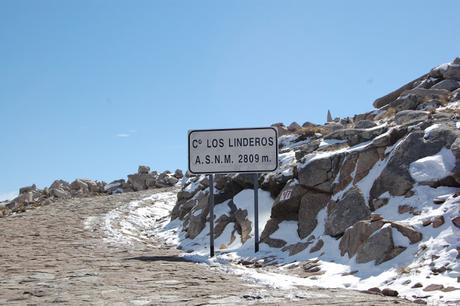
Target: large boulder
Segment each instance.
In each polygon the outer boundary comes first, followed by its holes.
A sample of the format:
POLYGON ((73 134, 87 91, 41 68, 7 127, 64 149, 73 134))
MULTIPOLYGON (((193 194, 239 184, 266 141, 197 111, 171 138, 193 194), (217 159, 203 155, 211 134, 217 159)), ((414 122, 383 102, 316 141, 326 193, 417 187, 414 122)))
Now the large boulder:
POLYGON ((384 222, 380 220, 378 221, 372 222, 369 220, 363 220, 359 221, 352 226, 346 229, 343 236, 340 241, 339 247, 342 257, 347 253, 349 258, 352 258, 360 248, 376 230, 380 229, 384 224, 384 222))
POLYGON ((403 235, 408 238, 411 244, 413 244, 421 241, 423 237, 422 233, 418 232, 415 228, 410 225, 400 222, 390 222, 392 228, 394 228, 400 232, 403 235))
POLYGON ((350 184, 353 180, 353 176, 352 176, 355 171, 356 165, 358 159, 359 153, 357 152, 352 152, 344 157, 340 169, 339 173, 337 177, 334 181, 332 187, 334 193, 340 192, 350 184))
POLYGON ((275 198, 279 195, 281 191, 287 183, 289 181, 294 178, 292 173, 284 173, 284 171, 282 172, 274 173, 270 173, 265 176, 263 182, 262 180, 261 189, 269 191, 272 197, 275 198))
POLYGON ((325 233, 334 237, 342 235, 348 227, 361 220, 368 218, 370 215, 370 211, 366 204, 364 197, 360 189, 356 187, 353 187, 345 193, 342 199, 336 202, 330 201, 327 207, 327 217, 325 227, 325 233))
POLYGON ((376 123, 374 121, 370 120, 361 120, 357 122, 356 122, 354 126, 355 129, 367 129, 372 128, 376 126, 376 123))
POLYGON ((241 242, 243 243, 247 241, 250 237, 250 234, 252 230, 252 222, 246 217, 248 217, 248 213, 246 209, 242 209, 238 208, 234 214, 236 226, 236 228, 238 232, 241 236, 241 242))
POLYGON ((398 112, 404 110, 415 110, 419 104, 434 100, 434 101, 438 101, 441 103, 445 103, 448 101, 450 92, 444 89, 431 89, 419 88, 415 88, 410 90, 404 91, 400 97, 390 103, 390 107, 392 107, 398 112))
POLYGON ((371 140, 380 135, 386 132, 389 129, 385 126, 377 127, 369 129, 344 129, 333 132, 329 134, 324 137, 326 139, 332 139, 345 140, 351 146, 367 141, 371 140))
POLYGON ((392 230, 390 226, 385 226, 380 229, 367 239, 359 249, 356 254, 356 263, 365 263, 373 261, 377 265, 383 262, 391 259, 398 255, 405 250, 405 247, 395 246, 392 235, 392 230))
POLYGON ((306 161, 298 165, 297 168, 299 183, 304 186, 323 192, 331 193, 334 180, 339 171, 341 162, 344 155, 339 153, 331 155, 329 154, 312 156, 312 159, 306 161))
POLYGON ((299 209, 298 216, 298 234, 301 239, 305 238, 311 234, 316 227, 318 223, 317 216, 320 210, 324 208, 327 204, 330 199, 330 195, 325 193, 321 193, 313 191, 309 191, 302 196, 299 209))
POLYGON ((299 208, 302 197, 308 190, 303 186, 299 184, 297 180, 291 180, 283 189, 274 201, 271 212, 271 218, 282 220, 297 220, 298 216, 299 208))
POLYGON ((395 117, 395 122, 400 125, 403 124, 411 123, 413 124, 427 120, 429 115, 429 112, 424 111, 410 110, 403 110, 405 111, 398 112, 395 117))
POLYGON ((37 189, 36 185, 34 184, 30 186, 26 186, 19 189, 19 194, 22 194, 28 192, 36 191, 37 189))
POLYGON ((458 184, 459 182, 460 184, 460 137, 459 137, 453 142, 450 148, 455 157, 456 160, 455 165, 452 171, 452 176, 458 184))
POLYGON ((428 74, 426 74, 406 84, 394 91, 378 99, 377 99, 373 102, 373 106, 376 108, 381 108, 389 104, 393 101, 395 100, 405 91, 413 88, 423 80, 427 78, 428 74))
POLYGON ((174 207, 171 213, 171 220, 173 220, 177 218, 184 219, 184 218, 195 206, 204 207, 205 207, 208 200, 208 194, 204 191, 199 190, 201 191, 196 192, 193 197, 184 201, 178 201, 174 207))
POLYGON ((376 199, 382 194, 388 191, 393 196, 401 196, 407 193, 412 187, 414 182, 408 170, 411 163, 423 157, 430 156, 437 153, 444 147, 449 148, 460 133, 454 128, 447 126, 440 126, 432 129, 427 136, 424 131, 415 131, 408 135, 395 149, 386 166, 374 183, 370 192, 370 199, 376 199))
POLYGON ((381 159, 383 159, 383 155, 379 150, 379 148, 374 148, 370 148, 359 152, 358 160, 357 161, 355 175, 354 179, 354 183, 358 182, 368 175, 369 172, 376 163, 381 159))
POLYGON ((448 64, 441 65, 433 69, 430 73, 431 76, 436 77, 441 77, 445 79, 451 79, 455 80, 460 81, 460 58, 455 58, 454 61, 448 64))
POLYGON ((282 221, 282 220, 272 218, 267 221, 267 222, 261 234, 260 238, 260 242, 265 243, 271 247, 278 248, 285 246, 287 242, 283 240, 269 237, 279 229, 279 223, 283 222, 282 221))
POLYGON ((433 89, 444 89, 449 91, 453 91, 460 87, 460 82, 456 80, 448 79, 446 79, 436 84, 431 87, 433 89))
POLYGON ((110 183, 105 185, 103 191, 109 194, 123 193, 123 184, 125 184, 125 180, 124 179, 120 179, 118 180, 113 181, 110 183))
POLYGON ((134 174, 128 175, 128 182, 132 187, 134 191, 140 191, 148 189, 147 182, 148 179, 151 179, 150 174, 146 173, 148 174, 141 173, 143 174, 138 173, 136 174, 134 174))

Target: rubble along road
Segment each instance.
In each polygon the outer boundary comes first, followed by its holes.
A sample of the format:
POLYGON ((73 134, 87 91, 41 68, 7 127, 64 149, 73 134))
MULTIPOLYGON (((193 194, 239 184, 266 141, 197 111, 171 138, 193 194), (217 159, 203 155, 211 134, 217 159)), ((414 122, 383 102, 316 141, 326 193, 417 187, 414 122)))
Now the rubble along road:
MULTIPOLYGON (((101 217, 131 201, 139 200, 159 192, 174 191, 171 187, 117 195, 63 200, 19 214, 0 219, 0 305, 16 305, 61 303, 65 305, 100 304, 115 305, 214 305, 257 304, 280 305, 284 304, 301 305, 367 305, 412 304, 405 300, 341 289, 301 288, 293 290, 278 290, 262 285, 248 282, 235 275, 229 274, 205 265, 187 261, 180 256, 180 251, 153 237, 147 239, 131 239, 129 243, 115 243, 108 241, 105 227, 109 221, 101 217), (93 218, 94 224, 87 226, 88 218, 93 218)), ((119 215, 112 226, 123 221, 123 216, 119 215)))

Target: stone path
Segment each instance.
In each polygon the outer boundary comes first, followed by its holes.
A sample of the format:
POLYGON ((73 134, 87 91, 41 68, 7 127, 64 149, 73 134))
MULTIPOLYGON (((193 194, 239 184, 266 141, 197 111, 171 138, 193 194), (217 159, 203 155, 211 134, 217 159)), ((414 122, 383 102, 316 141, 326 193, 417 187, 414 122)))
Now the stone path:
POLYGON ((373 305, 410 304, 406 301, 352 291, 335 289, 301 288, 294 290, 277 290, 260 285, 245 282, 237 276, 214 270, 207 266, 186 261, 179 256, 179 251, 166 245, 152 237, 148 240, 140 239, 129 244, 108 242, 104 224, 94 223, 92 227, 87 224, 88 218, 98 218, 131 201, 144 198, 164 189, 110 196, 65 200, 5 218, 0 218, 0 305, 16 305, 60 303, 66 305, 161 305, 165 304, 178 305, 240 304, 299 305, 373 305))

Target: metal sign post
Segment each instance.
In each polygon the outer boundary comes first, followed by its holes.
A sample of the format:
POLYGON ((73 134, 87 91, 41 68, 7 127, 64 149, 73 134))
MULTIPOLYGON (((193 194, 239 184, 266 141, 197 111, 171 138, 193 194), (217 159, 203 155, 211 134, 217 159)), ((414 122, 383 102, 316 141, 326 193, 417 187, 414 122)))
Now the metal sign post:
POLYGON ((214 174, 219 173, 225 174, 230 173, 252 173, 254 181, 254 224, 255 252, 259 252, 259 231, 258 208, 258 192, 259 186, 258 181, 259 173, 270 172, 275 171, 278 166, 278 141, 276 128, 271 127, 256 128, 219 129, 205 130, 191 130, 188 134, 188 168, 191 174, 204 174, 208 175, 209 181, 209 200, 210 244, 210 256, 214 257, 214 174))
POLYGON ((259 186, 258 179, 258 175, 256 172, 254 175, 254 223, 255 243, 255 252, 259 252, 259 230, 258 211, 258 192, 259 186))
POLYGON ((210 213, 209 211, 210 225, 210 257, 214 257, 214 184, 213 180, 214 176, 215 175, 211 174, 208 176, 209 180, 209 186, 210 190, 209 199, 209 207, 210 213))

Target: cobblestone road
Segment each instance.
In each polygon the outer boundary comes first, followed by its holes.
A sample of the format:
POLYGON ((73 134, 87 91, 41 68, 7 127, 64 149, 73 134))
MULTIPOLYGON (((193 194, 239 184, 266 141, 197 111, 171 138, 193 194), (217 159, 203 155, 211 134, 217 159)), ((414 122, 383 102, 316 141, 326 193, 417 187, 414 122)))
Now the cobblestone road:
POLYGON ((408 304, 407 301, 394 299, 352 291, 336 289, 303 288, 296 290, 277 290, 260 285, 245 282, 237 276, 224 273, 204 265, 186 261, 179 256, 179 251, 152 238, 151 244, 141 240, 129 245, 109 243, 103 238, 107 235, 102 225, 88 228, 85 224, 89 217, 97 218, 130 201, 140 199, 159 191, 149 191, 110 196, 66 200, 5 218, 0 218, 0 304, 16 305, 60 303, 66 305, 161 305, 165 304, 180 305, 234 304, 313 305, 373 305, 408 304))

